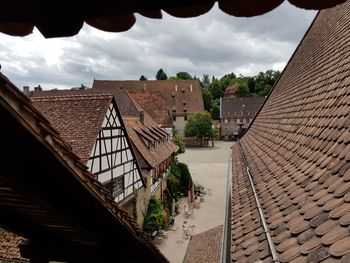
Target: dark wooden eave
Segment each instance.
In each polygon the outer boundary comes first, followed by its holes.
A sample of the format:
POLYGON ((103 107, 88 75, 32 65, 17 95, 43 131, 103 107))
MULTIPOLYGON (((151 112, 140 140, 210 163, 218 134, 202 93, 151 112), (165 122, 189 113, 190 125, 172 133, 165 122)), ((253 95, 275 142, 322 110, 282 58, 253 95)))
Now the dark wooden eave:
MULTIPOLYGON (((285 1, 283 0, 176 0, 171 0, 165 1, 155 0, 143 1, 139 0, 125 1, 88 0, 90 1, 77 0, 73 2, 67 0, 55 1, 41 1, 37 0, 19 1, 14 0, 1 3, 0 32, 16 36, 24 36, 32 33, 34 26, 47 38, 54 37, 71 36, 77 34, 80 30, 84 22, 101 30, 112 32, 119 32, 128 30, 136 23, 135 12, 150 18, 162 18, 162 10, 176 17, 193 17, 201 15, 209 11, 217 1, 221 10, 231 15, 242 17, 249 17, 263 14, 272 10, 285 1)), ((331 7, 346 1, 344 0, 287 0, 292 4, 298 7, 317 10, 331 7)))
POLYGON ((89 262, 99 260, 118 262, 167 262, 163 255, 148 241, 141 230, 113 200, 106 189, 88 173, 85 167, 40 113, 36 111, 27 98, 0 73, 0 118, 2 122, 1 136, 3 140, 2 144, 0 174, 0 225, 9 230, 29 240, 20 247, 22 256, 33 259, 77 262, 82 261, 89 262))

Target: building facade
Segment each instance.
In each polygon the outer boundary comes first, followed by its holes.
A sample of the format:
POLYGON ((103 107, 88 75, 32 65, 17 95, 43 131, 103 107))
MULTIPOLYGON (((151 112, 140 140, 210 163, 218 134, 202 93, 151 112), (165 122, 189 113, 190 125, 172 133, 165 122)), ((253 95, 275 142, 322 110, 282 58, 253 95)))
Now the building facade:
MULTIPOLYGON (((94 80, 93 89, 102 90, 107 90, 124 89, 130 92, 145 92, 145 97, 149 93, 157 92, 163 96, 166 102, 170 116, 173 120, 174 129, 178 131, 182 137, 184 134, 184 129, 188 115, 192 113, 204 111, 204 107, 200 84, 198 80, 162 80, 140 81, 118 81, 94 80)), ((152 99, 150 96, 147 102, 153 103, 152 99)))
POLYGON ((236 140, 238 137, 240 132, 244 132, 250 124, 263 103, 266 97, 240 97, 228 96, 220 99, 220 136, 222 140, 236 140))

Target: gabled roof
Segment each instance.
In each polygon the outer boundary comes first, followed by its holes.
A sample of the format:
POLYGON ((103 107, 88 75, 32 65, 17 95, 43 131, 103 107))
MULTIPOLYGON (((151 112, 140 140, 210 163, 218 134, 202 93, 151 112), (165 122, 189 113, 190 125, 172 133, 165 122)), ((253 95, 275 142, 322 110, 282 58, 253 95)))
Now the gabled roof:
POLYGON ((265 99, 265 97, 223 97, 222 100, 221 112, 222 114, 222 119, 227 118, 234 118, 238 117, 243 118, 247 118, 245 117, 251 118, 253 117, 253 113, 257 113, 263 103, 265 99))
POLYGON ((222 238, 223 226, 221 225, 214 228, 208 230, 204 232, 191 236, 186 252, 183 263, 196 263, 200 262, 215 263, 221 263, 221 258, 222 238))
POLYGON ((69 96, 49 97, 31 97, 34 106, 44 115, 46 119, 50 121, 51 125, 59 131, 61 137, 72 146, 73 151, 81 158, 82 162, 86 164, 88 160, 101 128, 104 117, 105 118, 107 110, 113 99, 113 95, 86 95, 82 96, 76 95, 67 95, 69 96))
POLYGON ((123 90, 116 90, 106 89, 108 90, 101 89, 97 90, 89 89, 80 90, 74 89, 70 89, 68 90, 53 90, 37 91, 33 91, 29 92, 29 97, 33 98, 40 97, 54 97, 61 96, 84 95, 93 95, 98 94, 111 95, 115 95, 114 98, 118 106, 118 109, 123 116, 139 116, 140 109, 138 105, 134 103, 127 91, 123 90))
POLYGON ((235 93, 239 86, 239 83, 236 83, 234 84, 230 86, 229 86, 225 89, 224 96, 235 95, 235 93))
POLYGON ((247 261, 251 262, 260 260, 271 261, 271 257, 247 172, 248 165, 272 240, 280 262, 349 262, 350 254, 350 111, 350 52, 348 45, 350 38, 350 0, 345 4, 320 12, 289 62, 279 80, 244 137, 233 148, 232 225, 232 260, 239 262, 247 261))
POLYGON ((178 150, 178 146, 174 142, 169 139, 169 135, 161 129, 158 126, 149 115, 147 112, 144 112, 144 122, 139 118, 123 118, 129 137, 136 149, 136 157, 137 155, 142 168, 154 168, 165 160, 178 150), (149 142, 152 147, 149 147, 149 142))
POLYGON ((4 128, 0 131, 3 139, 0 155, 2 161, 0 179, 0 202, 1 210, 0 225, 29 240, 21 245, 22 256, 27 257, 38 256, 55 261, 94 260, 101 258, 108 263, 118 255, 123 262, 147 261, 152 262, 167 262, 163 255, 151 244, 135 222, 127 214, 111 197, 108 190, 89 173, 85 166, 52 126, 32 104, 5 76, 0 73, 0 117, 4 128), (131 250, 136 253, 124 253, 131 250))
MULTIPOLYGON (((210 10, 217 1, 220 9, 229 14, 237 16, 253 16, 262 14, 274 9, 281 4, 284 0, 271 0, 262 2, 240 1, 190 0, 184 1, 155 1, 147 2, 139 1, 127 2, 113 1, 106 4, 96 0, 89 1, 89 2, 77 0, 75 5, 71 5, 71 1, 63 0, 58 3, 54 3, 46 1, 29 0, 19 6, 17 2, 7 1, 2 4, 3 13, 0 20, 0 32, 18 36, 23 36, 31 33, 35 25, 45 37, 50 37, 71 36, 77 34, 83 25, 84 22, 92 26, 105 31, 114 32, 126 31, 132 27, 136 21, 134 13, 139 13, 144 16, 151 18, 162 18, 161 9, 169 14, 178 17, 192 17, 204 14, 210 10)), ((316 9, 327 8, 345 1, 343 0, 311 1, 299 0, 289 0, 289 2, 299 7, 311 9, 316 9)))
POLYGON ((110 89, 110 90, 121 89, 127 90, 130 92, 158 92, 164 97, 171 113, 176 116, 182 116, 189 113, 199 112, 204 110, 200 84, 198 80, 154 80, 142 81, 130 80, 126 81, 108 80, 94 80, 93 89, 97 90, 101 89, 105 90, 110 89))
POLYGON ((149 114, 156 123, 162 125, 162 127, 172 127, 172 122, 169 114, 167 105, 166 100, 162 94, 158 92, 131 92, 130 95, 145 111, 149 114))
POLYGON ((127 90, 109 89, 88 89, 86 90, 61 90, 39 91, 31 91, 30 96, 34 101, 47 99, 52 100, 53 96, 61 96, 56 98, 72 97, 72 99, 81 97, 82 98, 93 98, 98 97, 105 98, 113 95, 114 99, 121 114, 129 137, 135 149, 136 158, 141 165, 141 167, 155 167, 162 162, 178 149, 176 145, 170 140, 166 139, 168 135, 158 127, 157 123, 153 121, 152 117, 146 112, 144 112, 144 122, 142 123, 140 119, 140 114, 143 109, 129 94, 127 90), (155 144, 156 148, 150 150, 142 139, 142 137, 146 137, 154 141, 150 136, 156 136, 164 138, 160 142, 155 144))

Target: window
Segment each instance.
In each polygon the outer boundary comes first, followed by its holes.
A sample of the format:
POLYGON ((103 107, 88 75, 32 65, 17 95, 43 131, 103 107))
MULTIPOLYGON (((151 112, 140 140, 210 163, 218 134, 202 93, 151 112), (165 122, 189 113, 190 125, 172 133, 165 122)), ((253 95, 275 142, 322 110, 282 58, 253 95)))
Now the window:
POLYGON ((228 123, 228 119, 224 119, 224 123, 227 124, 228 123))
POLYGON ((173 121, 176 121, 176 116, 173 116, 173 121))
POLYGON ((105 184, 107 188, 110 192, 113 198, 115 198, 120 194, 123 192, 124 188, 124 176, 120 176, 116 178, 114 178, 107 183, 105 184))
POLYGON ((184 118, 185 121, 187 121, 187 115, 185 115, 184 118))
POLYGON ((246 124, 246 119, 245 118, 242 120, 244 124, 245 122, 246 124))
POLYGON ((238 124, 241 123, 240 119, 237 119, 237 122, 238 124))

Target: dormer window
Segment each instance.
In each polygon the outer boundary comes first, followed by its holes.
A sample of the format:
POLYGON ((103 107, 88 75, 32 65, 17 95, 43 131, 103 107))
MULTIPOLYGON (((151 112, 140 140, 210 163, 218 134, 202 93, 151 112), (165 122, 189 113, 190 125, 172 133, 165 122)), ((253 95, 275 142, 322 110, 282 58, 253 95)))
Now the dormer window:
POLYGON ((182 93, 186 92, 185 91, 185 88, 182 88, 182 93))
POLYGON ((178 88, 176 83, 175 86, 175 92, 177 92, 178 88))
POLYGON ((172 97, 174 98, 175 97, 175 93, 173 91, 172 93, 172 97))

